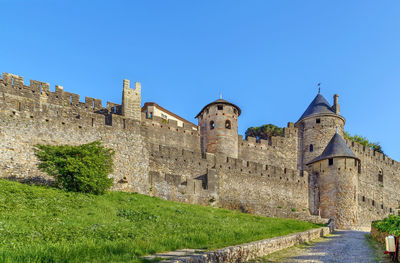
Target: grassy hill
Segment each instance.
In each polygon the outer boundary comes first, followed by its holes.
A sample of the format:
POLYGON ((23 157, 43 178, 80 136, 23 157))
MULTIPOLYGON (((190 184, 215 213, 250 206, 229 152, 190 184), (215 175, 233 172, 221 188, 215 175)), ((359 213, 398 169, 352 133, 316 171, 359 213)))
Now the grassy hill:
POLYGON ((50 188, 27 185, 0 179, 0 262, 143 262, 138 256, 183 248, 213 249, 307 230, 318 226, 311 223, 288 219, 260 217, 222 209, 185 204, 167 201, 134 193, 110 192, 102 196, 67 192, 50 188))

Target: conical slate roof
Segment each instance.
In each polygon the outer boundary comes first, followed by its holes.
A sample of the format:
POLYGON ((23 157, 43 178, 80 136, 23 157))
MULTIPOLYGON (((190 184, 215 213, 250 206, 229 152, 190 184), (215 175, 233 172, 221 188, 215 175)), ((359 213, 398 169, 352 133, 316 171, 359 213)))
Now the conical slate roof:
POLYGON ((229 105, 235 107, 238 111, 238 117, 241 113, 241 109, 237 106, 234 104, 222 99, 219 99, 215 101, 210 103, 203 107, 201 111, 197 114, 195 118, 196 118, 208 107, 215 104, 224 104, 229 105))
POLYGON ((330 141, 320 156, 319 156, 310 162, 308 164, 327 159, 335 157, 348 157, 356 159, 358 159, 355 155, 347 145, 344 139, 337 133, 335 133, 335 134, 330 141))
POLYGON ((323 114, 336 114, 332 109, 330 104, 328 102, 321 94, 317 94, 317 95, 314 99, 300 118, 299 121, 307 117, 312 115, 323 114))

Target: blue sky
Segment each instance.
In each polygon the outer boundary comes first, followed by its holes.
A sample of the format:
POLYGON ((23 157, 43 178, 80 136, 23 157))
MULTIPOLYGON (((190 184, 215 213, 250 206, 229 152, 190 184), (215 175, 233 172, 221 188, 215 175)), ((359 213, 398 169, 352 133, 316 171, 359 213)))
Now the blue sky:
POLYGON ((62 85, 67 91, 102 99, 104 106, 106 101, 120 103, 123 78, 142 82, 142 102, 153 101, 191 121, 197 123, 194 117, 204 105, 218 98, 221 91, 224 98, 243 108, 239 123, 240 134, 248 127, 270 123, 283 126, 298 119, 317 93, 317 83, 321 82, 322 94, 332 103, 332 95, 338 92, 342 115, 347 119, 346 130, 379 142, 390 157, 400 160, 400 141, 398 137, 400 126, 400 10, 400 1, 341 0, 337 1, 297 1, 293 0, 227 1, 212 0, 192 1, 147 0, 139 1, 10 1, 0 0, 1 12, 0 71, 24 76, 26 83, 31 79, 49 82, 54 90, 54 85, 62 85))

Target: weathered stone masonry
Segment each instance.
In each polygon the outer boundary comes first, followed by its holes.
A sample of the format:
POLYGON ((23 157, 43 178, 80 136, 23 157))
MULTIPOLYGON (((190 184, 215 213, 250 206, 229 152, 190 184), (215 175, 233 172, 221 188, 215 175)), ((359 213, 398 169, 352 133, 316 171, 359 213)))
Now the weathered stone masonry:
MULTIPOLYGON (((348 158, 350 163, 356 157, 359 163, 351 172, 339 156, 335 157, 334 165, 329 165, 327 159, 308 165, 309 162, 321 155, 337 128, 339 135, 343 133, 344 119, 335 108, 316 111, 312 106, 296 124, 289 123, 282 136, 273 137, 269 140, 256 141, 253 137, 246 140, 236 132, 240 108, 230 102, 218 100, 207 105, 198 115, 199 125, 197 131, 191 126, 178 126, 176 121, 167 121, 157 117, 149 119, 141 113, 141 84, 136 82, 131 89, 129 80, 124 80, 122 104, 108 102, 104 109, 101 100, 85 97, 85 102, 81 102, 79 95, 67 92, 60 86, 56 86, 55 91, 50 91, 49 84, 33 80, 28 87, 21 76, 4 73, 0 83, 0 177, 45 181, 51 179, 37 169, 37 161, 33 151, 34 144, 69 144, 76 145, 100 139, 106 146, 115 149, 115 169, 111 176, 114 180, 114 190, 133 191, 170 200, 228 208, 261 215, 292 217, 312 220, 320 215, 344 221, 342 227, 353 228, 368 226, 371 220, 382 218, 399 207, 400 169, 399 163, 354 143, 346 142, 355 155, 348 158), (334 189, 329 194, 325 194, 327 189, 334 189), (312 143, 314 151, 309 151, 312 143)), ((323 100, 320 94, 316 99, 323 100)), ((337 100, 335 105, 339 108, 337 100)))

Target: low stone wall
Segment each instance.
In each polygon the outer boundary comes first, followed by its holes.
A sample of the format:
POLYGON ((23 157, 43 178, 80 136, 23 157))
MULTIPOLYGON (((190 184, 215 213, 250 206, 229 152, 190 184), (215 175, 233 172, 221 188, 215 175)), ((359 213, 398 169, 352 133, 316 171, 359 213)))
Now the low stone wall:
POLYGON ((307 231, 274 238, 228 247, 213 251, 172 260, 160 261, 166 263, 237 263, 246 262, 246 261, 268 255, 272 253, 295 245, 313 240, 327 235, 331 233, 330 227, 323 227, 321 228, 313 229, 307 231))
POLYGON ((389 236, 390 234, 386 232, 382 232, 377 229, 376 227, 372 226, 371 227, 371 236, 379 242, 383 244, 385 244, 385 237, 389 236))
MULTIPOLYGON (((388 232, 382 232, 380 231, 375 227, 371 225, 371 236, 384 246, 385 246, 385 238, 390 235, 388 232)), ((400 259, 399 248, 398 249, 397 255, 397 259, 400 263, 400 259)), ((399 236, 398 238, 400 238, 399 236)))

